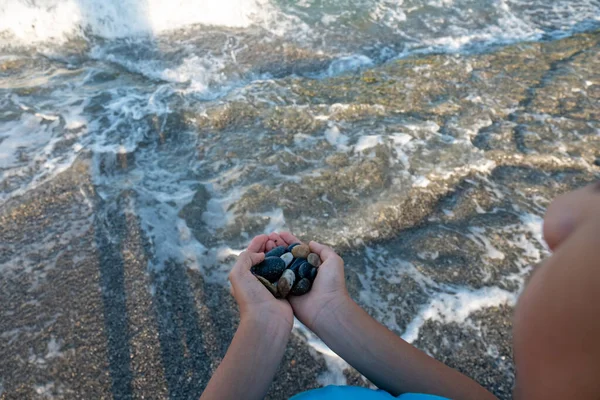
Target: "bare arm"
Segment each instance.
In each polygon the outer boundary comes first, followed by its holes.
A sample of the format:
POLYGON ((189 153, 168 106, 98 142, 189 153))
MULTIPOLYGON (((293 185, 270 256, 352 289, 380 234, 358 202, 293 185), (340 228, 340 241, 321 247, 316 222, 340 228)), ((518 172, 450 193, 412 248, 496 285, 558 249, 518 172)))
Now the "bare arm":
POLYGON ((257 400, 264 397, 280 363, 290 336, 293 323, 293 314, 290 304, 285 300, 277 300, 250 272, 251 267, 264 259, 264 253, 268 237, 260 234, 252 240, 247 251, 241 254, 229 276, 232 286, 232 292, 240 308, 240 325, 223 360, 209 382, 200 400, 236 400, 240 399, 257 400))
POLYGON ((314 331, 329 347, 376 385, 394 395, 410 392, 439 395, 454 399, 495 399, 495 397, 471 379, 434 359, 403 340, 367 314, 364 310, 348 297, 330 306, 320 314, 315 322, 314 331))
MULTIPOLYGON (((416 393, 433 394, 455 399, 495 399, 495 397, 471 379, 435 360, 403 340, 371 317, 349 297, 345 284, 343 260, 330 248, 315 242, 310 242, 310 250, 318 254, 323 262, 310 292, 304 296, 288 298, 298 319, 314 332, 335 352, 380 388, 394 395, 412 392, 416 393)), ((274 244, 290 244, 299 240, 286 232, 279 235, 273 234, 269 237, 274 244)))
POLYGON ((201 397, 201 400, 216 399, 220 400, 257 399, 263 399, 271 383, 284 352, 290 333, 289 327, 282 326, 276 322, 269 322, 265 320, 248 319, 242 320, 224 359, 210 381, 201 397))

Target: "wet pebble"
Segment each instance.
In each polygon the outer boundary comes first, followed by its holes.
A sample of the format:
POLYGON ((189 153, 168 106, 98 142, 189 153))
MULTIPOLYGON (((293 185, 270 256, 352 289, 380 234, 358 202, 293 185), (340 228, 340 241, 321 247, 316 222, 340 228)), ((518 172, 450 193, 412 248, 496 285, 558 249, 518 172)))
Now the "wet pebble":
POLYGON ((292 248, 291 252, 295 258, 302 258, 306 259, 310 253, 310 249, 308 245, 302 244, 301 244, 292 248))
POLYGON ((294 259, 293 255, 292 254, 288 252, 288 253, 283 254, 280 258, 284 260, 286 264, 286 268, 290 266, 290 265, 294 259))
POLYGON ((296 275, 297 279, 300 279, 299 272, 301 266, 307 263, 308 262, 304 259, 295 259, 293 263, 290 265, 289 269, 293 271, 296 275))
POLYGON ((284 246, 279 246, 274 248, 273 249, 265 254, 265 257, 280 257, 289 250, 284 246))
POLYGON ((299 267, 298 274, 300 277, 301 278, 310 278, 311 270, 314 268, 307 262, 305 262, 299 267))
POLYGON ((298 296, 306 294, 310 290, 312 285, 310 280, 306 278, 302 278, 296 285, 295 284, 289 294, 291 295, 298 296))
POLYGON ((292 243, 294 244, 290 244, 287 248, 287 251, 290 252, 291 252, 293 248, 301 244, 302 243, 292 243))
POLYGON ((259 275, 265 278, 270 282, 277 282, 283 272, 286 268, 286 264, 284 260, 279 257, 266 257, 262 262, 252 267, 252 271, 255 275, 259 275))
POLYGON ((321 265, 321 261, 320 256, 314 253, 310 253, 307 257, 307 261, 313 266, 316 268, 317 268, 321 265))
POLYGON ((277 290, 282 298, 286 298, 290 292, 294 284, 295 280, 295 273, 289 269, 286 269, 281 276, 278 281, 277 286, 277 290))
POLYGON ((315 279, 318 271, 317 268, 312 268, 312 270, 310 272, 310 279, 313 283, 315 279))

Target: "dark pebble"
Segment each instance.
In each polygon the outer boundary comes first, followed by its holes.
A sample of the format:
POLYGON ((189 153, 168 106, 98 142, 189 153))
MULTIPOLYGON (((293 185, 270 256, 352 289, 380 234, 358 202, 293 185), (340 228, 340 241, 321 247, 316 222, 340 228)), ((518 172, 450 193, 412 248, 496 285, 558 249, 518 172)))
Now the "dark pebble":
POLYGON ((302 243, 294 243, 292 244, 287 247, 287 251, 290 252, 291 252, 294 247, 299 245, 302 243))
POLYGON ((314 268, 307 262, 305 262, 299 267, 298 274, 300 277, 301 278, 310 278, 311 270, 314 268))
POLYGON ((252 268, 252 272, 257 275, 259 275, 271 282, 276 282, 286 268, 286 264, 284 260, 279 257, 267 257, 264 261, 258 264, 252 268))
POLYGON ((594 166, 595 165, 600 167, 600 157, 597 157, 594 162, 594 166))
POLYGON ((299 270, 302 265, 307 263, 308 262, 304 259, 298 258, 300 259, 295 259, 289 267, 296 275, 297 278, 300 279, 299 274, 299 270))
POLYGON ((310 279, 313 283, 315 279, 318 271, 317 268, 313 268, 310 272, 310 279))
POLYGON ((273 249, 265 254, 265 257, 281 257, 284 253, 288 252, 287 248, 284 246, 280 246, 273 248, 273 249))
POLYGON ((305 278, 303 278, 293 287, 289 294, 291 295, 298 296, 303 295, 310 291, 312 285, 309 279, 305 278))

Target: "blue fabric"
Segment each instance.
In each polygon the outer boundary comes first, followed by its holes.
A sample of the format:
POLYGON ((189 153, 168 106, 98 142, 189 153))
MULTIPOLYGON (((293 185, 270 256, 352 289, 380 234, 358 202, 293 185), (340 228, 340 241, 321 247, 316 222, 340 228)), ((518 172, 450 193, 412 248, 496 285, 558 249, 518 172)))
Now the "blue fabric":
POLYGON ((420 394, 405 394, 395 397, 384 391, 380 390, 373 390, 361 387, 343 386, 329 386, 312 390, 293 396, 290 400, 372 400, 448 400, 438 396, 420 394))

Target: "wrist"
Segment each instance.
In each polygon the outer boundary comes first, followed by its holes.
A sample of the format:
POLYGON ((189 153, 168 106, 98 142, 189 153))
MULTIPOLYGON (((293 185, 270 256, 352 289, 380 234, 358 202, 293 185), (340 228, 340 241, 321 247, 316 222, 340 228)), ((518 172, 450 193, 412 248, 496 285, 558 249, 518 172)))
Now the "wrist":
POLYGON ((353 308, 358 306, 347 293, 341 295, 337 295, 329 300, 315 317, 312 322, 312 326, 309 328, 318 335, 325 330, 332 326, 335 326, 337 321, 351 316, 353 312, 353 308))
POLYGON ((268 335, 277 335, 290 334, 293 326, 293 318, 289 319, 271 312, 265 309, 266 310, 249 310, 241 314, 240 321, 240 328, 246 328, 261 332, 268 335))

